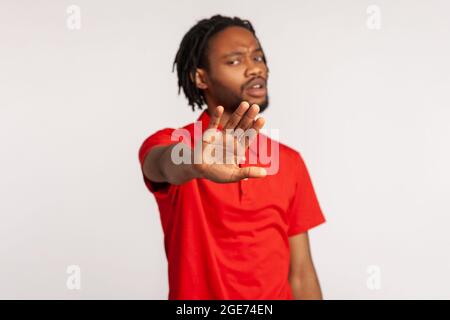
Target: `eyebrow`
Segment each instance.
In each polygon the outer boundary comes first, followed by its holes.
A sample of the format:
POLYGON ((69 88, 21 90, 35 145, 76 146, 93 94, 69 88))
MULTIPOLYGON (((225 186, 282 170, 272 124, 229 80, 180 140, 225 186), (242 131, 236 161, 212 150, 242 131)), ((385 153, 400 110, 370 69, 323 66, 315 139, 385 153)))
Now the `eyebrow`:
MULTIPOLYGON (((239 51, 234 51, 229 53, 228 53, 222 56, 222 58, 227 58, 233 56, 239 55, 240 56, 245 54, 245 52, 239 51)), ((256 49, 251 52, 253 53, 257 52, 261 52, 263 51, 261 47, 260 47, 256 48, 256 49)))

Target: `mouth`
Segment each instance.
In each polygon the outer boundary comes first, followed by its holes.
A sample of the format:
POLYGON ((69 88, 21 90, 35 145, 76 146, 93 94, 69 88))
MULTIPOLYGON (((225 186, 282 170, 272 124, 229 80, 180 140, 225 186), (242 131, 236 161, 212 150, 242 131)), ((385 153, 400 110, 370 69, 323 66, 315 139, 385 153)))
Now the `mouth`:
POLYGON ((266 96, 266 93, 267 91, 265 87, 261 87, 257 88, 251 87, 252 88, 248 88, 245 90, 247 93, 247 94, 253 97, 261 97, 266 96))
POLYGON ((257 78, 253 80, 246 86, 245 91, 248 95, 258 98, 266 96, 267 92, 266 81, 262 78, 257 78))

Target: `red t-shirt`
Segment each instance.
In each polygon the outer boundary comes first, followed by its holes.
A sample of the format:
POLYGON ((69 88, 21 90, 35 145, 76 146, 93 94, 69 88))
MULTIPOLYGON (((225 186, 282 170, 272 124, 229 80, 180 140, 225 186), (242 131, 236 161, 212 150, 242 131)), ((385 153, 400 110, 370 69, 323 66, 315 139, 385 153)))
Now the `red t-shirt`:
MULTIPOLYGON (((304 161, 298 152, 274 140, 269 139, 270 143, 279 143, 279 168, 277 173, 258 179, 242 180, 238 182, 221 184, 204 179, 194 179, 181 185, 153 182, 144 177, 145 184, 155 197, 159 208, 164 237, 165 250, 168 261, 169 287, 169 299, 293 299, 288 277, 290 262, 289 237, 309 230, 325 221, 304 161)), ((153 146, 177 143, 170 138, 175 129, 167 128, 154 133, 144 141, 139 151, 141 167, 146 156, 153 146)), ((205 110, 198 119, 202 124, 202 131, 207 129, 209 122, 209 115, 205 110)), ((194 123, 184 127, 194 138, 194 123)), ((248 149, 246 155, 247 161, 240 166, 248 165, 248 152, 255 152, 248 149)), ((256 151, 258 160, 260 151, 256 151)))

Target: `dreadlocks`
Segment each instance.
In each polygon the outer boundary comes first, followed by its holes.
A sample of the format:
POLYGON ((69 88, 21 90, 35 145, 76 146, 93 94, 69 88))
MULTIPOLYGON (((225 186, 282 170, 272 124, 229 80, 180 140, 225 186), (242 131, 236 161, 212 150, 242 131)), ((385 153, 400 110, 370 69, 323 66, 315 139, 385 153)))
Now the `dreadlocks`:
POLYGON ((201 111, 203 104, 207 104, 206 103, 203 91, 197 88, 194 81, 195 77, 196 69, 201 68, 208 70, 209 66, 208 57, 208 41, 212 36, 230 26, 237 26, 245 28, 253 33, 256 37, 254 29, 251 23, 247 20, 243 20, 237 17, 228 17, 219 15, 215 15, 210 18, 198 21, 185 35, 182 40, 174 61, 172 72, 174 71, 176 64, 178 79, 178 94, 180 94, 182 88, 190 106, 194 112, 196 104, 201 111))

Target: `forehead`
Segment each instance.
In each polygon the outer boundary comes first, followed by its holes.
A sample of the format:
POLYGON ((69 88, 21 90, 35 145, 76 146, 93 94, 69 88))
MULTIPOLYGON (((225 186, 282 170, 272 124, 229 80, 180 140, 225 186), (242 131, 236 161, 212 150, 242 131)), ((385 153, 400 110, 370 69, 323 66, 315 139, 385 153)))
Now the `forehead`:
POLYGON ((252 32, 242 27, 232 26, 233 27, 228 27, 215 35, 210 39, 209 43, 209 47, 210 53, 214 55, 218 55, 239 49, 246 50, 253 50, 259 47, 258 41, 252 33, 252 32))

